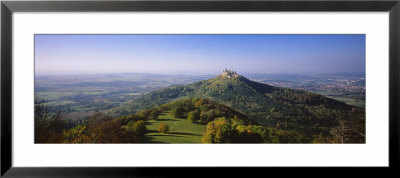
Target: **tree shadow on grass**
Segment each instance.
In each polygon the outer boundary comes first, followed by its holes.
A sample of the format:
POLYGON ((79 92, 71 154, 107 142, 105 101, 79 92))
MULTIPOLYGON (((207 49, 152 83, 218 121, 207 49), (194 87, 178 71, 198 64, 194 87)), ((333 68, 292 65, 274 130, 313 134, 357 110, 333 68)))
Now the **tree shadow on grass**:
POLYGON ((145 140, 146 141, 142 143, 146 144, 170 144, 166 142, 163 142, 155 141, 152 139, 149 139, 145 140))
POLYGON ((146 137, 143 143, 158 144, 156 143, 169 144, 166 142, 155 141, 154 138, 152 138, 146 137))
POLYGON ((185 135, 190 135, 188 134, 187 134, 179 132, 173 132, 161 133, 157 131, 153 130, 149 130, 147 131, 148 135, 150 133, 152 134, 147 136, 163 136, 178 137, 185 137, 185 135), (158 134, 155 134, 156 133, 158 134))
POLYGON ((179 119, 157 119, 154 121, 179 121, 179 119))
MULTIPOLYGON (((159 134, 163 134, 162 135, 163 136, 171 136, 175 135, 180 136, 203 136, 200 134, 195 134, 189 133, 178 131, 169 131, 165 134, 164 134, 161 133, 159 134)), ((153 130, 148 130, 147 133, 158 133, 160 132, 157 132, 159 131, 153 130)), ((155 135, 151 135, 151 136, 155 136, 155 135)), ((160 135, 157 135, 158 136, 162 136, 160 135)))
POLYGON ((147 130, 147 133, 160 133, 158 131, 154 130, 147 130))
POLYGON ((154 134, 150 136, 162 136, 175 137, 185 137, 187 136, 181 135, 173 135, 166 133, 168 134, 163 134, 159 133, 161 134, 154 134))
POLYGON ((195 134, 183 132, 175 131, 171 131, 173 132, 167 132, 170 134, 181 135, 196 136, 202 136, 199 134, 195 134))

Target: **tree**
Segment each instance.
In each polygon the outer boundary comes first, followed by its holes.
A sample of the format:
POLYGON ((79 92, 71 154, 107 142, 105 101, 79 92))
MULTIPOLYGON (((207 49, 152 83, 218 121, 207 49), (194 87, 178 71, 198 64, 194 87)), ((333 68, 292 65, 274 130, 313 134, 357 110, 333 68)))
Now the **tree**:
POLYGON ((195 110, 195 111, 188 112, 188 114, 187 119, 192 123, 196 123, 200 118, 200 112, 199 110, 195 110))
POLYGON ((215 112, 214 109, 212 109, 206 112, 207 119, 207 123, 214 120, 216 115, 215 116, 215 112))
POLYGON ((176 106, 176 107, 172 109, 172 113, 174 117, 179 118, 181 118, 183 116, 183 112, 184 110, 182 106, 180 105, 176 106))
POLYGON ((163 123, 162 122, 159 126, 158 130, 160 131, 158 132, 165 133, 169 130, 169 126, 167 124, 163 123))
POLYGON ((157 119, 158 115, 159 114, 157 110, 153 110, 150 112, 149 119, 153 120, 157 119))
MULTIPOLYGON (((120 118, 116 119, 102 114, 103 113, 97 113, 89 117, 87 122, 86 127, 82 132, 79 137, 73 140, 64 140, 67 142, 93 143, 136 143, 140 142, 142 138, 139 134, 130 130, 140 131, 140 125, 134 121, 130 121, 131 129, 128 129, 122 125, 124 119, 120 118)), ((144 121, 143 124, 144 126, 144 121)))
POLYGON ((145 109, 146 110, 141 110, 141 111, 137 113, 137 116, 142 119, 146 119, 149 118, 151 110, 145 109))
POLYGON ((146 126, 144 121, 143 120, 135 121, 134 122, 133 120, 129 122, 126 127, 126 130, 132 132, 136 135, 140 137, 143 137, 147 132, 146 126))
POLYGON ((232 128, 230 124, 226 118, 222 117, 208 123, 206 129, 206 133, 203 135, 202 140, 203 143, 231 143, 230 136, 232 132, 232 128))
POLYGON ((66 122, 63 112, 58 112, 54 115, 50 116, 48 107, 43 103, 41 104, 36 104, 35 107, 35 116, 34 125, 35 123, 34 137, 35 143, 61 143, 63 139, 63 131, 64 129, 68 129, 71 125, 66 122))
POLYGON ((200 119, 201 123, 206 124, 207 124, 207 120, 206 111, 201 110, 203 111, 200 112, 200 119))

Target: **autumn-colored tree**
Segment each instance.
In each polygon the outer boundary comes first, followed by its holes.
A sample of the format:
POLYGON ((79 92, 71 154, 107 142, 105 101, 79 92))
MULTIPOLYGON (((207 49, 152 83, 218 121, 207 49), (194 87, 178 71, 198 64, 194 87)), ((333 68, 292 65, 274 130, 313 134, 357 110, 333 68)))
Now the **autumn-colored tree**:
POLYGON ((169 126, 167 124, 163 123, 162 122, 159 126, 159 129, 158 127, 159 132, 163 133, 167 133, 169 129, 169 126))
POLYGON ((63 140, 63 130, 68 128, 69 125, 67 123, 64 118, 64 116, 62 112, 58 112, 57 114, 51 116, 48 112, 48 108, 46 107, 45 103, 40 103, 42 104, 36 104, 35 107, 35 118, 34 122, 35 126, 34 133, 34 137, 35 143, 61 143, 63 140))
POLYGON ((63 133, 63 138, 64 136, 63 143, 85 143, 86 140, 88 140, 88 138, 86 134, 84 134, 84 130, 86 129, 86 125, 79 125, 75 127, 68 130, 64 130, 63 133))
POLYGON ((62 142, 69 143, 139 143, 144 135, 143 130, 144 122, 137 121, 131 120, 128 129, 122 125, 124 122, 124 118, 117 118, 117 119, 103 115, 102 113, 97 113, 90 117, 85 125, 79 126, 64 132, 65 140, 62 142))
POLYGON ((230 135, 232 131, 232 129, 230 123, 224 118, 219 118, 215 120, 208 123, 206 129, 206 133, 203 135, 202 140, 203 143, 229 143, 230 141, 230 135))
POLYGON ((138 136, 142 137, 143 135, 144 137, 147 132, 146 126, 144 121, 142 120, 138 120, 140 121, 131 121, 127 124, 126 129, 126 130, 134 133, 138 136))

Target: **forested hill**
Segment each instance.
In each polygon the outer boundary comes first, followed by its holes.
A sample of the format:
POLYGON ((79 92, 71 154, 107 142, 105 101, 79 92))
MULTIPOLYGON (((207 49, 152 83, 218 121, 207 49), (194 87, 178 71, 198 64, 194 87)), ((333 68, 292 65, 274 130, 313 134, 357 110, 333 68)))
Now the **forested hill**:
POLYGON ((112 109, 111 112, 115 115, 126 115, 137 112, 139 110, 154 107, 181 98, 204 98, 209 99, 232 108, 244 114, 259 125, 291 130, 296 130, 306 134, 327 134, 335 128, 345 130, 358 142, 364 142, 365 136, 365 109, 349 105, 314 93, 298 90, 276 87, 252 81, 231 71, 224 71, 224 73, 212 79, 200 81, 192 84, 167 88, 145 94, 137 98, 131 103, 112 109))

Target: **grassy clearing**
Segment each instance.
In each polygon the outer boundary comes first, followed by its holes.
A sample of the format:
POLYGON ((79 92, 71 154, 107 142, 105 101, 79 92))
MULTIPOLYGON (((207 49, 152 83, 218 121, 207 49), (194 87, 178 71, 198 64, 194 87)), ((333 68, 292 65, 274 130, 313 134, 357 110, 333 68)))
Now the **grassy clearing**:
POLYGON ((201 139, 202 135, 206 130, 206 126, 204 125, 190 123, 187 119, 174 118, 167 112, 163 112, 165 113, 160 114, 156 120, 147 121, 147 129, 149 133, 147 135, 147 142, 152 143, 201 143, 201 139), (165 123, 169 126, 169 130, 166 134, 158 132, 158 128, 161 123, 165 123))
POLYGON ((346 104, 360 107, 365 107, 365 101, 348 98, 340 97, 335 97, 327 96, 329 97, 336 100, 346 103, 346 104))
POLYGON ((318 94, 323 95, 330 98, 343 102, 349 105, 360 107, 365 107, 365 101, 361 100, 359 100, 351 98, 342 97, 336 96, 331 96, 335 93, 324 91, 313 91, 313 92, 318 94))
POLYGON ((135 96, 143 94, 144 93, 130 93, 127 95, 134 96, 135 96))

